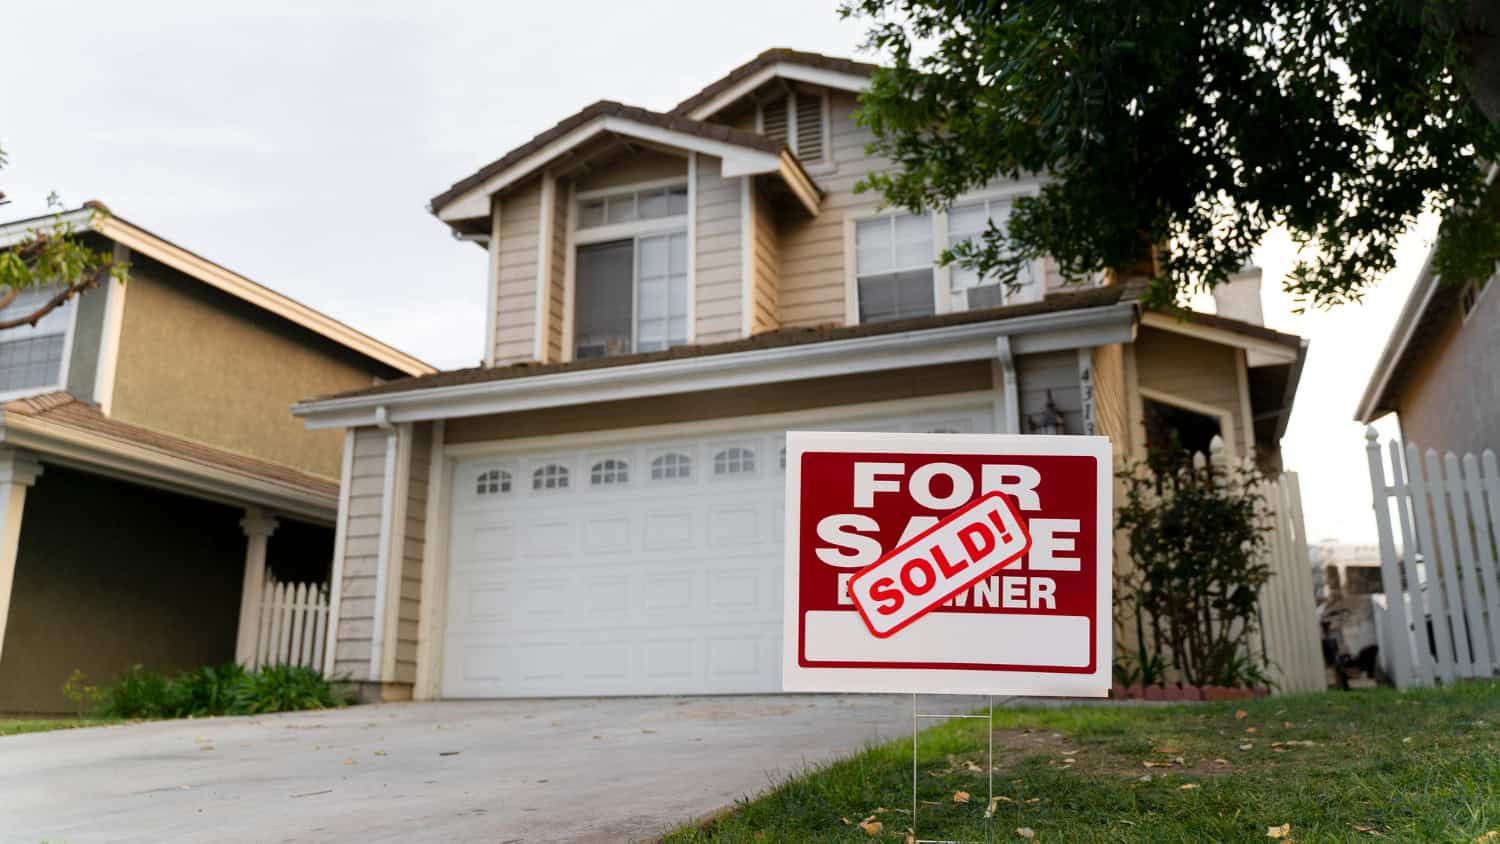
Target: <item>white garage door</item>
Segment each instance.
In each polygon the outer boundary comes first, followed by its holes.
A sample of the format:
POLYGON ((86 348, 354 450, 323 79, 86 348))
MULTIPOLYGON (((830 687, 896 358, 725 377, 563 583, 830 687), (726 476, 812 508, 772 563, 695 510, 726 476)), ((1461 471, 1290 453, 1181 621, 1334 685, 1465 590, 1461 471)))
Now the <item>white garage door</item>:
MULTIPOLYGON (((443 692, 447 697, 486 697, 768 692, 780 690, 784 424, 771 428, 764 420, 758 428, 714 434, 606 439, 585 447, 517 452, 459 463, 454 478, 443 692)), ((942 412, 900 416, 876 410, 794 428, 974 432, 993 430, 990 406, 970 402, 942 412)))

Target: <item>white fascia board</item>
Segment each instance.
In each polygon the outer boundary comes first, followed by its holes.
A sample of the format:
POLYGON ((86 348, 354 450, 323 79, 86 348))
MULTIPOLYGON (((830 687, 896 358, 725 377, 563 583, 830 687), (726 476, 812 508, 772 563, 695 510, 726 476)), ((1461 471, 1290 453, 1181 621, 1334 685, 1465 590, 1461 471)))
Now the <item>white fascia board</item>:
POLYGON ((1384 415, 1376 409, 1398 364, 1411 342, 1413 336, 1437 289, 1437 276, 1432 269, 1436 245, 1429 250, 1415 284, 1396 321, 1370 376, 1356 410, 1355 421, 1367 424, 1384 415))
POLYGON ((1243 334, 1227 329, 1180 320, 1164 314, 1151 312, 1143 315, 1141 323, 1145 326, 1234 347, 1255 353, 1260 361, 1259 365, 1291 363, 1295 361, 1299 352, 1291 347, 1272 341, 1243 334))
POLYGON ((781 78, 856 93, 867 91, 871 83, 868 77, 856 74, 851 74, 789 62, 778 62, 755 73, 703 104, 688 112, 686 116, 695 120, 702 120, 712 116, 727 106, 752 92, 773 78, 781 78))
POLYGON ((1025 316, 1017 318, 763 349, 410 391, 304 402, 292 409, 312 429, 373 425, 383 410, 393 422, 454 418, 763 384, 993 358, 998 336, 1009 336, 1014 354, 1028 354, 1132 341, 1135 335, 1136 309, 1131 302, 1116 305, 1025 316))
POLYGON ((284 484, 183 459, 152 449, 128 444, 82 431, 0 412, 0 440, 11 446, 33 450, 45 462, 68 466, 79 470, 240 507, 254 504, 322 524, 333 524, 337 514, 337 497, 321 495, 284 484))
POLYGON ((0 225, 0 249, 11 247, 32 237, 33 231, 51 232, 61 225, 69 225, 76 231, 89 227, 96 211, 91 208, 83 208, 64 213, 30 218, 0 225))
POLYGON ((723 160, 724 177, 778 172, 781 166, 780 155, 640 122, 627 117, 602 115, 573 130, 467 191, 437 211, 438 218, 446 222, 487 216, 490 196, 524 179, 558 157, 602 133, 609 132, 687 151, 710 155, 723 160))

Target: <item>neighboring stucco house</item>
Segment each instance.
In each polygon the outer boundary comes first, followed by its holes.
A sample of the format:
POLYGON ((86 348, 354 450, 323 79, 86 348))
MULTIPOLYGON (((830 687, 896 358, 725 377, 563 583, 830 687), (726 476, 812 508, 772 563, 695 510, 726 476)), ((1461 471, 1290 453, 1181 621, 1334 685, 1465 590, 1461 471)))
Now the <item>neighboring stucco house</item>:
MULTIPOLYGON (((421 362, 91 204, 72 212, 0 225, 0 249, 16 244, 32 230, 66 222, 90 245, 130 264, 130 279, 86 291, 36 324, 0 333, 0 711, 64 711, 72 707, 60 689, 75 668, 97 684, 136 663, 171 671, 236 660, 255 636, 257 587, 269 576, 287 582, 326 583, 333 549, 341 445, 338 433, 308 431, 287 409, 310 392, 356 389, 434 370, 421 362)), ((24 292, 0 317, 28 314, 51 290, 24 292)))
POLYGON ((1373 371, 1356 412, 1356 420, 1367 424, 1389 413, 1397 413, 1403 439, 1423 447, 1478 455, 1485 449, 1500 449, 1500 297, 1491 291, 1493 276, 1459 285, 1443 283, 1434 270, 1430 253, 1373 371))
POLYGON ((1037 189, 1036 182, 996 183, 940 213, 913 217, 853 188, 865 174, 889 164, 865 152, 871 137, 852 117, 872 65, 789 50, 770 50, 663 113, 601 101, 564 120, 433 198, 430 209, 457 237, 489 250, 484 366, 407 379, 305 402, 294 409, 314 430, 343 429, 345 444, 334 597, 337 641, 327 668, 360 682, 370 698, 766 692, 779 690, 784 431, 795 428, 1108 434, 1122 457, 1142 455, 1149 439, 1176 432, 1200 449, 1221 433, 1231 454, 1275 463, 1304 351, 1302 340, 1227 316, 1142 314, 1132 282, 1066 288, 1049 262, 1039 262, 1017 293, 935 261, 942 249, 1005 216, 1014 197, 1037 189))

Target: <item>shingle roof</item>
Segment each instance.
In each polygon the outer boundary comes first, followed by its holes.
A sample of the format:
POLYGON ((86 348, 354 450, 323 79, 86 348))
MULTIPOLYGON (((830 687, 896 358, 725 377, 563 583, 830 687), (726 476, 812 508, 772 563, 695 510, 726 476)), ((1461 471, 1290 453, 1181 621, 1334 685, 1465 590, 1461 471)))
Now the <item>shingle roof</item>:
POLYGON ((780 63, 789 63, 856 75, 868 76, 879 69, 879 65, 787 48, 770 48, 681 102, 672 110, 671 114, 686 114, 701 105, 710 101, 721 93, 765 67, 780 63))
POLYGON ((107 417, 96 407, 65 392, 54 392, 10 401, 0 406, 6 414, 25 417, 106 437, 124 444, 145 448, 214 468, 284 485, 333 500, 339 495, 336 481, 296 470, 281 464, 256 458, 123 422, 107 417))
POLYGON ((430 209, 435 212, 464 193, 584 124, 601 117, 621 117, 649 125, 774 154, 779 154, 785 145, 759 134, 729 127, 690 119, 681 115, 657 112, 608 100, 601 100, 566 118, 463 179, 430 200, 430 209))
POLYGON ((788 328, 757 334, 745 339, 673 347, 665 351, 541 364, 529 362, 497 367, 474 367, 397 380, 370 387, 319 398, 326 399, 389 394, 418 390, 489 382, 568 372, 611 368, 664 361, 761 350, 999 320, 1063 311, 1107 306, 1135 300, 1140 288, 1127 284, 1117 284, 1073 292, 1055 293, 1039 302, 852 326, 823 326, 788 328))

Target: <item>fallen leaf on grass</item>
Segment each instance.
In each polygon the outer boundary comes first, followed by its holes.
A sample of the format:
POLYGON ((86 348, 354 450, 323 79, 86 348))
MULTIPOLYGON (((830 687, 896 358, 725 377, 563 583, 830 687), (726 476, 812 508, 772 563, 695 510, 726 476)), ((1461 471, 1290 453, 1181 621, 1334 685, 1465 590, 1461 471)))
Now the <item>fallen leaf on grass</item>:
POLYGON ((1349 826, 1356 831, 1366 833, 1378 837, 1383 837, 1382 833, 1379 832, 1376 827, 1368 825, 1350 823, 1349 826))
POLYGON ((1028 804, 1036 804, 1041 802, 1041 798, 1037 797, 1033 797, 1035 798, 1031 798, 1024 800, 1028 804))
POLYGON ((983 768, 973 761, 971 760, 964 760, 963 765, 964 769, 971 772, 983 772, 983 768))
POLYGON ((1239 745, 1238 749, 1242 751, 1248 751, 1253 749, 1254 745, 1251 743, 1246 743, 1239 745))
POLYGON ((1190 790, 1199 788, 1199 785, 1196 783, 1186 783, 1179 786, 1179 790, 1190 790))
POLYGON ((1494 842, 1500 841, 1500 830, 1491 830, 1475 838, 1475 844, 1490 844, 1494 842))
POLYGON ((1150 760, 1146 760, 1142 763, 1145 768, 1168 768, 1173 767, 1173 762, 1162 762, 1150 760))
POLYGON ((1013 802, 1008 797, 1000 796, 993 796, 990 801, 984 815, 987 819, 993 817, 1000 802, 1004 802, 1009 803, 1013 802))
POLYGON ((841 817, 840 819, 843 824, 847 826, 853 823, 846 817, 841 817))
POLYGON ((1254 734, 1258 732, 1258 727, 1250 726, 1245 729, 1246 734, 1254 734))
POLYGON ((915 844, 916 840, 914 829, 908 828, 906 832, 906 844, 915 844))
POLYGON ((1246 711, 1241 709, 1242 710, 1237 710, 1234 714, 1235 720, 1242 720, 1248 717, 1248 713, 1246 711))
POLYGON ((883 831, 883 824, 872 816, 860 822, 859 828, 871 837, 879 836, 883 831))
POLYGON ((1288 839, 1290 835, 1291 824, 1287 823, 1279 826, 1272 826, 1267 828, 1266 837, 1276 839, 1288 839))
POLYGON ((1219 758, 1215 758, 1212 762, 1213 766, 1226 767, 1231 767, 1231 763, 1227 759, 1219 758))
POLYGON ((1017 835, 1025 839, 1035 839, 1036 837, 1035 831, 1028 827, 1018 827, 1016 830, 1017 835))
POLYGON ((1075 763, 1075 759, 1071 757, 1063 758, 1063 762, 1070 765, 1075 763))
POLYGON ((971 799, 971 795, 968 791, 958 790, 960 791, 955 791, 952 798, 955 803, 968 803, 971 799))

